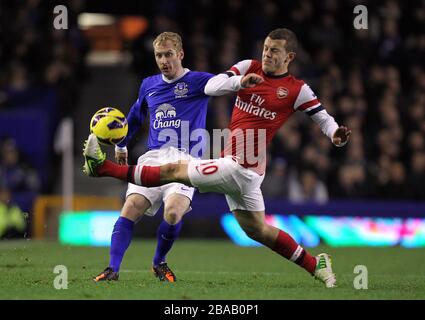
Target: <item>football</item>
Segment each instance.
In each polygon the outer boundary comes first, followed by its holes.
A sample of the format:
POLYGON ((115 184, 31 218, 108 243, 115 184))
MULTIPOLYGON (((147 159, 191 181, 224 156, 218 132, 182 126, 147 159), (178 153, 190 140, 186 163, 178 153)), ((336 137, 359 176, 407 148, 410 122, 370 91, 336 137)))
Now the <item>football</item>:
POLYGON ((115 108, 110 107, 106 107, 99 110, 95 113, 91 119, 90 124, 90 132, 95 134, 101 144, 108 145, 115 145, 122 141, 126 136, 128 132, 128 123, 126 118, 124 114, 119 110, 115 108))

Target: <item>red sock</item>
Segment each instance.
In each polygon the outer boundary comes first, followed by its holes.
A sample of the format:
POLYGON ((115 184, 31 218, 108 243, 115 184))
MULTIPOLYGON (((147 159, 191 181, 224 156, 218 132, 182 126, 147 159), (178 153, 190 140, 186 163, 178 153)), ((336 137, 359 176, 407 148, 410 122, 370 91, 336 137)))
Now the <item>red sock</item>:
POLYGON ((151 187, 160 186, 160 166, 148 166, 136 165, 138 166, 119 165, 109 160, 105 160, 103 164, 97 170, 97 174, 100 176, 112 177, 117 178, 124 181, 143 186, 147 187, 151 187))
POLYGON ((158 166, 137 165, 134 169, 134 174, 131 176, 134 176, 134 181, 133 183, 147 187, 153 187, 160 186, 160 167, 158 166))
POLYGON ((97 173, 99 176, 114 177, 124 181, 128 181, 128 173, 131 166, 123 165, 119 165, 109 160, 105 160, 103 164, 97 169, 97 173))
POLYGON ((315 270, 316 264, 316 258, 312 256, 304 249, 287 233, 279 229, 279 233, 274 246, 273 250, 287 259, 292 261, 299 265, 313 275, 315 270))

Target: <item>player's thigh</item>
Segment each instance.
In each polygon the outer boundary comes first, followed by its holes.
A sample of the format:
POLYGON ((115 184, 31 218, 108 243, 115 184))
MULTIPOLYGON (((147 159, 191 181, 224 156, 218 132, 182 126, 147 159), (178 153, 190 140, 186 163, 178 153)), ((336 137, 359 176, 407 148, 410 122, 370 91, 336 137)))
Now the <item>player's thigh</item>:
POLYGON ((146 211, 151 205, 151 204, 148 199, 144 196, 140 194, 135 193, 131 193, 133 194, 128 195, 122 208, 120 216, 124 217, 134 222, 138 220, 146 211))
POLYGON ((257 233, 262 233, 265 223, 265 208, 263 196, 260 187, 261 183, 261 179, 256 180, 254 179, 244 186, 245 193, 233 195, 226 195, 226 200, 229 206, 229 208, 234 214, 240 225, 248 234, 257 233))
POLYGON ((208 192, 222 193, 225 194, 241 193, 242 187, 246 179, 242 172, 246 170, 230 157, 226 157, 224 158, 205 160, 194 160, 188 163, 188 175, 192 185, 196 187, 201 193, 208 192))
POLYGON ((191 204, 191 198, 185 195, 177 193, 171 193, 164 201, 164 219, 170 224, 174 224, 178 223, 186 212, 188 212, 191 204))
POLYGON ((242 193, 238 194, 226 194, 226 200, 228 204, 229 208, 232 212, 236 210, 254 212, 265 212, 265 207, 264 200, 260 186, 261 188, 262 177, 261 177, 253 173, 252 179, 244 184, 242 188, 242 193))

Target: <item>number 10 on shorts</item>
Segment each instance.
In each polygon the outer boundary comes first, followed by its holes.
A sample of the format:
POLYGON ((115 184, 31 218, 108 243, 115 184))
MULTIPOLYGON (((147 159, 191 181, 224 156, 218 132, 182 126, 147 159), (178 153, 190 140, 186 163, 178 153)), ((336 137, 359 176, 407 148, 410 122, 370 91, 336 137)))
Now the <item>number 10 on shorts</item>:
POLYGON ((218 170, 218 166, 217 166, 215 161, 209 161, 207 162, 206 162, 196 166, 196 170, 204 175, 208 175, 216 173, 218 170))

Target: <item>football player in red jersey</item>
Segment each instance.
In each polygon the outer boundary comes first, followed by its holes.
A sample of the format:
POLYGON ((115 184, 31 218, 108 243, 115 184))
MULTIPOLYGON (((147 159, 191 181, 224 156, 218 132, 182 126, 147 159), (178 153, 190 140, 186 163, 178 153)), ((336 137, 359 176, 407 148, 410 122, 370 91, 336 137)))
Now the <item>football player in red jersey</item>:
POLYGON ((323 133, 329 137, 335 146, 342 146, 346 144, 351 133, 345 126, 338 126, 333 117, 327 113, 316 96, 307 84, 288 74, 288 65, 296 57, 297 39, 294 33, 287 29, 276 29, 269 33, 264 42, 262 61, 244 60, 231 67, 227 72, 217 75, 209 80, 205 88, 206 95, 216 96, 237 92, 237 96, 229 128, 232 131, 221 158, 210 160, 195 160, 187 162, 172 163, 161 166, 120 166, 105 159, 95 136, 90 135, 84 150, 85 161, 91 161, 91 166, 85 166, 85 173, 90 176, 108 176, 148 187, 161 185, 173 182, 179 182, 198 188, 200 192, 216 192, 225 194, 230 209, 248 236, 273 250, 287 259, 296 263, 320 280, 329 288, 336 286, 336 277, 332 270, 330 255, 322 253, 315 257, 311 255, 303 248, 287 233, 266 223, 264 202, 260 187, 264 177, 266 148, 277 131, 295 111, 302 111, 312 118, 320 127, 323 133))

